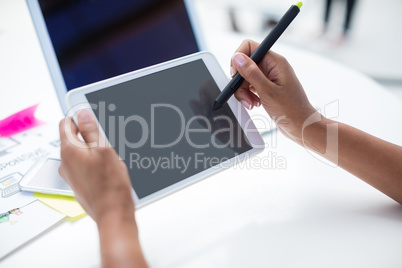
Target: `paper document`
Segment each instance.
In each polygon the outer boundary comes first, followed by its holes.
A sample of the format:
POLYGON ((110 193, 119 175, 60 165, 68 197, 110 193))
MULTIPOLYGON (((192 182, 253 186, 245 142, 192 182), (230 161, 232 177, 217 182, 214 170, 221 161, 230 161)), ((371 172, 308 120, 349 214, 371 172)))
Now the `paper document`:
POLYGON ((52 209, 38 201, 34 201, 34 202, 22 208, 13 210, 9 213, 0 217, 0 260, 21 245, 27 242, 61 220, 65 217, 63 214, 52 209))
POLYGON ((18 208, 37 199, 28 193, 21 193, 19 185, 20 180, 33 165, 40 159, 44 157, 60 158, 60 151, 58 127, 55 125, 42 125, 8 138, 0 137, 0 214, 7 211, 18 208))

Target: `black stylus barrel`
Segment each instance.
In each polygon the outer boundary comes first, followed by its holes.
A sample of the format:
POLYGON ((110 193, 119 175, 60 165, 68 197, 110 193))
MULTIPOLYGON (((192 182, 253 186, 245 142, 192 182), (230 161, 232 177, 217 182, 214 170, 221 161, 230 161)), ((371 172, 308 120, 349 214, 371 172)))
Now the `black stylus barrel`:
MULTIPOLYGON (((254 62, 259 63, 265 55, 271 48, 273 45, 296 17, 300 11, 299 7, 293 4, 268 35, 262 42, 255 51, 250 57, 254 62)), ((243 83, 244 79, 238 72, 219 95, 216 99, 214 105, 213 110, 216 110, 223 106, 239 87, 243 83)))

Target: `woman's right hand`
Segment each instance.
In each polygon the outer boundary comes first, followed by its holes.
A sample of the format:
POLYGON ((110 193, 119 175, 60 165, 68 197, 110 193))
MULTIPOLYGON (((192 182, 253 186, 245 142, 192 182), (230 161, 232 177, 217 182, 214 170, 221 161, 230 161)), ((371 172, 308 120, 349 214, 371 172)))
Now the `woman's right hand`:
POLYGON ((262 105, 271 118, 276 122, 278 128, 282 133, 296 142, 301 143, 303 124, 309 116, 316 112, 314 108, 310 103, 305 93, 303 88, 290 65, 285 58, 271 51, 267 53, 258 65, 248 57, 258 48, 259 44, 250 40, 245 40, 236 51, 231 60, 231 72, 232 76, 238 72, 246 80, 235 93, 235 97, 248 109, 262 105))

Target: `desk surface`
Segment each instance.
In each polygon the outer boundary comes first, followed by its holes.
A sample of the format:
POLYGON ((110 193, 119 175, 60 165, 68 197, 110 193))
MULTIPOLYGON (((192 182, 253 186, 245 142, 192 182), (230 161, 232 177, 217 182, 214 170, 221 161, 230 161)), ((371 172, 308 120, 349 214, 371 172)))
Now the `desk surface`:
MULTIPOLYGON (((278 133, 264 137, 269 147, 259 155, 261 166, 250 161, 230 169, 137 211, 137 218, 142 244, 147 258, 152 267, 400 267, 402 263, 400 251, 402 247, 402 207, 382 194, 341 169, 327 164, 278 133)), ((274 49, 287 57, 300 78, 313 105, 326 111, 328 116, 349 124, 391 142, 402 145, 402 126, 396 117, 402 114, 402 104, 370 79, 346 67, 297 49, 279 44, 274 49)), ((7 79, 1 82, 0 90, 7 98, 1 98, 1 114, 26 106, 37 100, 42 102, 41 117, 53 122, 61 117, 57 102, 38 44, 34 42, 21 44, 27 37, 18 32, 14 34, 6 33, 1 34, 0 51, 10 61, 0 61, 1 77, 28 77, 12 83, 7 79), (31 67, 21 69, 31 71, 23 74, 19 65, 26 62, 31 67), (4 46, 9 46, 9 57, 4 52, 4 46), (21 52, 24 57, 11 58, 21 52)), ((100 263, 98 237, 95 223, 88 216, 73 222, 65 220, 16 251, 0 263, 2 267, 20 267, 27 264, 64 267, 97 267, 100 263)), ((224 65, 242 37, 210 34, 214 44, 229 44, 210 47, 224 65)), ((29 28, 25 33, 33 34, 29 28)))

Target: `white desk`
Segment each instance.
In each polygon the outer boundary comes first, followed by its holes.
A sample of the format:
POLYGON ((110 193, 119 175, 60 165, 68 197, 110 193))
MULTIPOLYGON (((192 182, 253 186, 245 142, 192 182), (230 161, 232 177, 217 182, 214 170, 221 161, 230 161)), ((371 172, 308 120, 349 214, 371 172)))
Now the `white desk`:
MULTIPOLYGON (((385 196, 341 169, 332 167, 319 161, 305 150, 280 135, 264 137, 270 146, 260 157, 268 157, 269 152, 286 159, 286 168, 282 170, 270 168, 235 167, 139 210, 137 216, 143 248, 150 265, 154 267, 369 267, 402 267, 402 207, 385 196)), ((401 103, 368 78, 348 68, 297 49, 278 44, 275 50, 287 56, 301 80, 312 103, 321 107, 339 100, 339 120, 347 123, 394 143, 402 144, 401 103)), ((74 222, 63 222, 16 251, 0 263, 0 267, 21 267, 29 265, 47 267, 98 267, 100 262, 96 225, 88 216, 74 222)), ((50 114, 49 121, 57 120, 60 115, 48 112, 57 109, 55 96, 52 92, 48 75, 37 43, 25 45, 32 52, 7 63, 8 67, 0 60, 1 75, 5 77, 19 77, 22 73, 13 63, 29 62, 32 67, 29 77, 35 77, 34 89, 44 102, 42 118, 50 114)), ((29 80, 23 80, 9 86, 14 88, 12 93, 1 83, 1 110, 2 114, 23 103, 30 104, 33 100, 25 98, 20 100, 21 93, 32 96, 29 80)), ((216 41, 233 46, 225 50, 218 47, 212 47, 222 61, 228 62, 233 47, 237 46, 239 37, 221 35, 216 41)), ((25 38, 17 34, 13 37, 6 33, 0 37, 11 42, 25 38)), ((10 54, 16 54, 17 47, 10 44, 10 54)))

